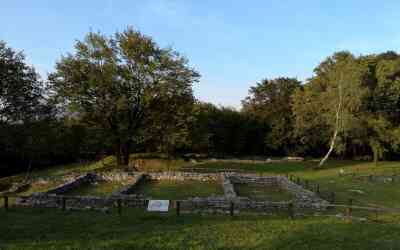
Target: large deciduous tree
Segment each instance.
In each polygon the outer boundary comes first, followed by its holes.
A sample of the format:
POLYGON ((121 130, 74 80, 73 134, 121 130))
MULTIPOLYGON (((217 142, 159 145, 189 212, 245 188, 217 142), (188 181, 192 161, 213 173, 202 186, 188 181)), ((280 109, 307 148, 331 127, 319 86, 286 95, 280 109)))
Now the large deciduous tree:
POLYGON ((22 52, 17 52, 7 46, 5 42, 0 41, 0 123, 21 123, 33 119, 35 116, 35 111, 38 107, 42 98, 42 84, 37 73, 35 72, 34 68, 30 66, 25 62, 25 58, 22 52))
POLYGON ((192 95, 192 83, 198 80, 199 74, 188 66, 188 61, 173 50, 161 48, 150 38, 131 28, 129 28, 123 32, 107 37, 99 33, 89 33, 84 40, 76 43, 75 48, 75 53, 62 57, 56 66, 56 72, 50 75, 49 79, 56 94, 75 114, 88 123, 99 127, 105 131, 114 148, 118 165, 128 164, 131 148, 140 129, 149 125, 145 123, 153 105, 168 97, 187 95, 192 95))
POLYGON ((297 90, 293 97, 293 109, 296 119, 296 131, 302 142, 314 149, 321 147, 326 151, 325 157, 320 161, 320 168, 332 152, 344 154, 351 149, 354 156, 358 153, 372 153, 376 162, 384 152, 390 150, 394 151, 398 150, 399 141, 400 87, 400 65, 399 56, 395 53, 391 52, 375 55, 356 57, 347 52, 338 52, 324 61, 314 70, 315 74, 306 84, 303 90, 297 90))
POLYGON ((286 78, 283 77, 270 80, 266 79, 262 81, 255 86, 250 88, 249 95, 242 103, 243 105, 243 112, 250 114, 263 121, 266 125, 268 131, 264 137, 267 150, 272 150, 279 154, 280 153, 290 154, 295 152, 295 137, 293 132, 294 130, 294 117, 292 111, 291 97, 295 90, 301 88, 301 82, 294 78, 286 78))

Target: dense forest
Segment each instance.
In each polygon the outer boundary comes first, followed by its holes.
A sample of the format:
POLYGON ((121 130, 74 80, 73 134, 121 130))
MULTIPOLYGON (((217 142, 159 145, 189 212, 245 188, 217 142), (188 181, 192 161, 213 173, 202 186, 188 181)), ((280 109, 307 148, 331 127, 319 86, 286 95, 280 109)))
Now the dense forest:
POLYGON ((74 51, 60 57, 53 72, 47 76, 41 76, 27 63, 23 53, 10 48, 4 40, 0 44, 0 177, 32 168, 41 167, 87 159, 94 159, 107 155, 115 154, 118 165, 127 165, 130 154, 137 152, 162 152, 174 157, 190 153, 198 153, 213 157, 223 157, 259 155, 268 156, 300 156, 321 157, 328 156, 366 160, 395 159, 400 157, 400 55, 395 52, 357 56, 345 51, 338 52, 328 57, 313 70, 313 76, 303 82, 295 78, 281 77, 274 79, 262 79, 251 88, 240 110, 202 102, 193 96, 192 84, 199 81, 200 73, 190 67, 187 59, 171 48, 160 48, 153 39, 133 29, 129 28, 111 36, 91 32, 81 41, 76 42, 74 51))

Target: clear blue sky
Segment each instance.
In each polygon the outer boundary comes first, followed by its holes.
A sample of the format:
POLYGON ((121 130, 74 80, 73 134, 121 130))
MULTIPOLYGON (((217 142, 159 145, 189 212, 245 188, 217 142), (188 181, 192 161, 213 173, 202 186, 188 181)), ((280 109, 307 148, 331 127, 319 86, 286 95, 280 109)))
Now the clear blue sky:
POLYGON ((89 30, 110 34, 122 30, 130 25, 151 36, 162 46, 171 46, 186 56, 190 62, 202 75, 200 83, 195 85, 195 95, 202 100, 225 105, 239 107, 241 100, 248 94, 248 88, 263 78, 290 76, 303 80, 311 76, 313 68, 322 60, 337 50, 349 50, 357 54, 373 53, 400 49, 400 1, 336 0, 309 1, 305 0, 262 0, 258 1, 210 0, 128 0, 124 1, 98 0, 70 0, 66 1, 50 0, 3 0, 0 6, 0 40, 4 40, 14 49, 23 49, 30 63, 34 65, 43 76, 52 71, 56 60, 63 54, 71 52, 75 39, 82 39, 89 30))

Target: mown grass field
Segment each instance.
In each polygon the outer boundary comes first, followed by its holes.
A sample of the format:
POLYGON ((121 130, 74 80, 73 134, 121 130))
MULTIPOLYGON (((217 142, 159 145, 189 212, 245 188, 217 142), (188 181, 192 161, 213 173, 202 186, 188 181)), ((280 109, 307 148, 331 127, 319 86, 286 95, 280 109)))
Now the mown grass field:
POLYGON ((135 191, 135 193, 144 195, 146 197, 150 197, 154 199, 162 199, 177 200, 191 198, 195 197, 199 197, 220 196, 224 194, 221 183, 215 182, 211 182, 191 181, 187 180, 183 181, 172 181, 162 180, 160 181, 146 181, 141 183, 135 191))
MULTIPOLYGON (((83 212, 65 212, 53 209, 12 208, 7 212, 0 208, 0 249, 353 249, 400 249, 400 214, 379 213, 378 221, 351 222, 335 217, 339 210, 330 211, 328 215, 300 217, 292 220, 284 214, 273 216, 244 214, 233 217, 228 216, 198 215, 185 215, 178 217, 173 212, 165 215, 147 213, 140 210, 124 208, 121 218, 114 210, 109 214, 89 211, 83 212)), ((209 162, 195 166, 207 171, 224 168, 234 168, 261 174, 291 174, 321 185, 321 192, 336 192, 336 203, 346 203, 349 198, 355 199, 353 204, 393 208, 400 208, 400 183, 375 183, 357 180, 350 175, 339 176, 340 170, 358 175, 385 175, 400 174, 400 162, 381 162, 377 168, 370 162, 338 161, 330 161, 324 170, 316 170, 312 168, 317 162, 290 162, 267 164, 256 164, 209 162), (355 192, 350 190, 361 190, 363 193, 355 192)), ((32 176, 39 177, 53 178, 72 173, 83 173, 87 171, 104 171, 104 165, 96 163, 81 165, 71 165, 34 172, 32 176)), ((162 185, 154 188, 152 192, 161 196, 169 196, 173 199, 194 191, 198 186, 177 187, 173 185, 162 185)), ((1 183, 5 183, 22 177, 21 175, 0 180, 1 183)), ((354 213, 358 216, 362 216, 373 219, 374 215, 370 213, 354 213)), ((209 192, 208 186, 199 192, 209 192)), ((181 170, 185 167, 176 167, 176 170, 181 170)))
POLYGON ((64 193, 65 195, 76 196, 107 196, 117 191, 123 187, 126 186, 122 183, 113 181, 114 182, 99 182, 95 184, 87 184, 75 189, 69 191, 64 193))
POLYGON ((172 214, 164 215, 145 213, 141 211, 132 209, 125 209, 120 218, 116 213, 106 214, 95 212, 64 212, 51 209, 20 209, 8 212, 0 211, 0 249, 108 249, 158 249, 162 250, 175 249, 324 249, 328 250, 337 249, 400 249, 400 217, 391 217, 389 222, 355 222, 351 223, 334 218, 318 217, 302 218, 291 220, 286 217, 272 216, 238 216, 234 217, 224 216, 196 216, 188 215, 177 217, 172 214))
POLYGON ((279 188, 275 188, 268 186, 263 185, 245 184, 235 184, 234 188, 238 196, 243 197, 247 197, 253 200, 258 201, 278 201, 276 202, 283 201, 288 201, 294 198, 293 197, 289 192, 288 192, 279 188))

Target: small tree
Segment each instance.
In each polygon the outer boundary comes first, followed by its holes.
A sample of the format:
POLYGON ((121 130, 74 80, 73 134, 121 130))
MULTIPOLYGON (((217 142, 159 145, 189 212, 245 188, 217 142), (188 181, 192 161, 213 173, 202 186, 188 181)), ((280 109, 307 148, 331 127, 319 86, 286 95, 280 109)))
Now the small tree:
POLYGON ((107 37, 98 33, 89 33, 83 42, 77 42, 75 46, 76 52, 61 58, 56 67, 56 72, 49 77, 54 91, 61 100, 84 121, 101 127, 109 137, 114 149, 118 165, 128 164, 130 151, 138 131, 149 124, 144 123, 146 116, 151 112, 150 107, 164 97, 180 93, 192 93, 191 84, 199 79, 199 74, 188 66, 188 61, 173 50, 159 48, 152 39, 129 27, 126 31, 107 37))

